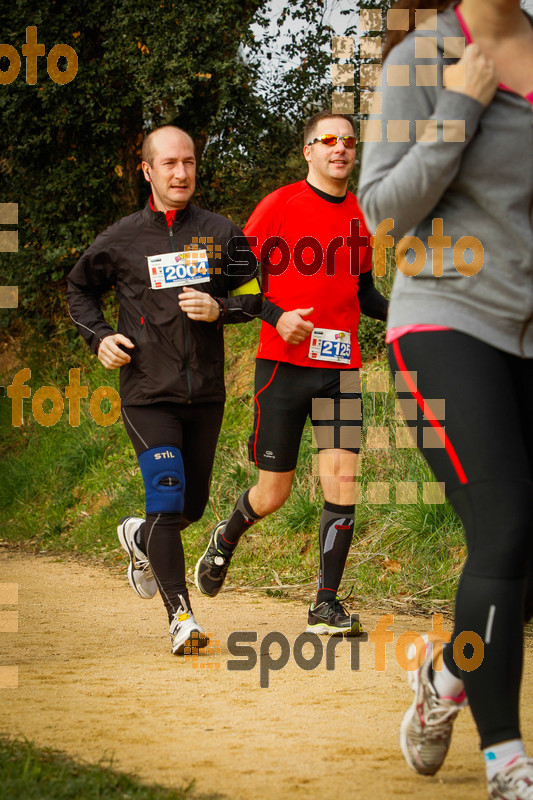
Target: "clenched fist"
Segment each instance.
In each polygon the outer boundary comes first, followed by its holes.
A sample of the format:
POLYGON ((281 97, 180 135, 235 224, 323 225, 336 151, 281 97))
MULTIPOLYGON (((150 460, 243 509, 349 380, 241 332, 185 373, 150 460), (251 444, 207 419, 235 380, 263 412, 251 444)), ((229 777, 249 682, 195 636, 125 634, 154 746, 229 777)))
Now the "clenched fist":
POLYGON ((313 323, 309 320, 303 319, 314 311, 313 307, 305 309, 295 309, 291 311, 283 313, 280 317, 276 326, 277 331, 284 341, 290 344, 299 344, 307 338, 314 328, 313 323))

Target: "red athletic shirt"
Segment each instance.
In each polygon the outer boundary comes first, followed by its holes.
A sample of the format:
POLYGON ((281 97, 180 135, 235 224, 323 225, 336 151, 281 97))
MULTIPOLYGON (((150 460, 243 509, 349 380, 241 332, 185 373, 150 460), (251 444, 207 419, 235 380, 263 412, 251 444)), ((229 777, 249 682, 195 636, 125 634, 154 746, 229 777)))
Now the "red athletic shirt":
POLYGON ((244 229, 250 245, 261 264, 264 296, 285 311, 313 307, 314 311, 308 316, 315 328, 324 328, 347 332, 351 334, 351 360, 349 365, 309 358, 310 336, 298 345, 286 344, 271 324, 262 321, 257 357, 290 363, 295 365, 353 369, 361 366, 357 332, 360 313, 358 298, 358 274, 372 269, 372 252, 369 233, 356 197, 349 191, 341 203, 332 202, 320 196, 303 180, 283 187, 266 196, 256 207, 244 229))

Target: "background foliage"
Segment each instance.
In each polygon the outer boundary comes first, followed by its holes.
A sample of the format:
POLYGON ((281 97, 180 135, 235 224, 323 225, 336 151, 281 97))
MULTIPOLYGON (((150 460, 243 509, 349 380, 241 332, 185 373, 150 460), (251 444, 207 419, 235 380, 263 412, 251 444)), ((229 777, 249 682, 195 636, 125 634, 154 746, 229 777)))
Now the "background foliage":
MULTIPOLYGON (((160 0, 156 5, 139 0, 101 0, 84 6, 69 0, 45 0, 37 6, 28 0, 4 5, 0 14, 2 41, 15 46, 22 58, 21 74, 10 84, 0 85, 0 117, 2 121, 2 145, 0 151, 0 202, 19 203, 19 253, 0 255, 0 278, 3 285, 22 285, 19 312, 2 313, 2 326, 22 313, 44 327, 62 307, 63 278, 98 232, 120 217, 139 208, 149 196, 139 166, 142 135, 157 124, 176 123, 190 132, 195 141, 200 164, 196 203, 232 217, 241 226, 261 197, 281 184, 301 179, 306 174, 301 152, 303 122, 314 110, 331 107, 331 8, 341 7, 340 0, 323 1, 287 0, 274 13, 265 0, 160 0), (21 53, 28 25, 36 25, 38 42, 44 44, 47 54, 56 43, 68 44, 78 52, 79 72, 69 84, 57 85, 47 74, 46 57, 39 57, 37 81, 33 87, 25 82, 25 60, 21 53)), ((8 68, 7 58, 1 58, 0 69, 8 68)), ((347 36, 356 32, 346 27, 347 36)))
POLYGON ((259 5, 259 0, 236 3, 224 0, 215 4, 203 0, 176 3, 162 0, 156 6, 137 0, 88 4, 48 0, 38 7, 23 0, 4 8, 2 30, 4 40, 17 44, 20 53, 27 24, 37 25, 38 41, 45 44, 47 52, 56 42, 70 44, 78 53, 79 69, 75 80, 60 86, 48 77, 45 58, 39 58, 37 84, 29 87, 24 80, 24 64, 18 79, 0 90, 0 112, 4 126, 0 173, 0 195, 3 201, 19 202, 21 243, 19 255, 2 257, 2 275, 24 274, 23 309, 48 296, 92 239, 112 221, 137 209, 143 200, 139 162, 142 133, 158 123, 175 122, 192 131, 200 153, 214 128, 224 134, 248 104, 244 103, 254 73, 237 55, 241 43, 249 36, 249 21, 259 5))

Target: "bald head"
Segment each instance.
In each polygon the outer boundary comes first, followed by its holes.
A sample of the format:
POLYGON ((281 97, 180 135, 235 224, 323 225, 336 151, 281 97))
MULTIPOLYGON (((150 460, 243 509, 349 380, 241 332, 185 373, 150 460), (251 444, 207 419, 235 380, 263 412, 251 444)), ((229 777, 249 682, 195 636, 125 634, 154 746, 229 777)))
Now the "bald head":
POLYGON ((169 142, 176 138, 184 137, 190 141, 194 151, 194 143, 191 137, 182 129, 176 126, 170 125, 166 125, 152 131, 143 139, 141 159, 152 166, 157 149, 165 146, 165 143, 169 142))
POLYGON ((144 140, 142 150, 142 167, 145 178, 151 185, 154 206, 158 211, 177 210, 185 208, 195 189, 195 172, 196 164, 193 140, 187 133, 178 127, 169 125, 153 130, 144 140))

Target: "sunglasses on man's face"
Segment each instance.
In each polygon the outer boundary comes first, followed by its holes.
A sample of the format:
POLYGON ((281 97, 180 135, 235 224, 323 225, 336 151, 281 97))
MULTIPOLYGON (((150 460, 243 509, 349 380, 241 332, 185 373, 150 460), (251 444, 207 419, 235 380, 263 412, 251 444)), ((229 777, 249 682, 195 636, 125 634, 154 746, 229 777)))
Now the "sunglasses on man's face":
POLYGON ((345 148, 351 149, 355 147, 357 140, 354 135, 339 136, 331 134, 323 134, 316 137, 307 144, 310 146, 317 142, 320 142, 325 145, 330 147, 335 145, 341 140, 345 148))

